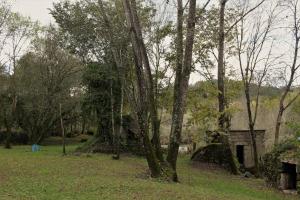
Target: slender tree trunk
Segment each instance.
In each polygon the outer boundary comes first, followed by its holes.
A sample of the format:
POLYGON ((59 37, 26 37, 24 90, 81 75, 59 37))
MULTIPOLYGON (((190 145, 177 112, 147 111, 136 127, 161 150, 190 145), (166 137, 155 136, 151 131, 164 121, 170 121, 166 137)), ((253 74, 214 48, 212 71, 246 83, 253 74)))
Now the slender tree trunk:
POLYGON ((174 100, 172 120, 170 139, 167 158, 168 163, 170 164, 174 171, 173 177, 172 177, 174 181, 178 181, 178 178, 176 170, 176 166, 178 154, 179 147, 181 139, 182 126, 183 122, 183 117, 185 112, 186 102, 186 97, 188 89, 189 80, 192 67, 192 58, 194 39, 195 30, 196 12, 196 0, 192 0, 190 1, 188 18, 187 23, 187 32, 185 50, 183 65, 181 60, 183 53, 183 48, 179 48, 183 40, 182 26, 183 22, 183 12, 182 1, 178 0, 178 7, 177 42, 177 56, 179 56, 177 63, 176 76, 174 92, 174 100))
POLYGON ((115 131, 115 124, 114 109, 114 102, 113 87, 113 82, 111 79, 110 84, 110 95, 111 111, 111 133, 113 140, 114 145, 116 141, 115 140, 116 136, 115 131))
MULTIPOLYGON (((218 95, 219 113, 220 115, 218 121, 219 129, 222 131, 226 131, 227 133, 230 126, 230 119, 225 112, 226 105, 225 86, 225 81, 224 83, 225 75, 225 65, 224 61, 225 47, 225 12, 226 4, 229 0, 220 0, 219 21, 219 25, 218 52, 218 95)), ((234 156, 230 148, 229 139, 227 135, 226 134, 226 138, 223 142, 223 143, 230 152, 232 167, 231 166, 233 175, 234 174, 238 174, 238 170, 236 166, 235 167, 234 156)))
POLYGON ((86 120, 84 116, 82 123, 81 134, 84 134, 85 132, 86 124, 86 120))
POLYGON ((246 83, 245 86, 245 93, 247 108, 248 118, 249 128, 249 132, 251 140, 253 152, 254 160, 254 165, 256 176, 258 176, 260 175, 259 168, 259 164, 257 148, 256 141, 256 137, 255 128, 254 130, 255 123, 253 120, 251 105, 250 91, 250 87, 249 83, 246 83))
POLYGON ((59 104, 60 116, 61 129, 62 135, 62 141, 63 155, 67 154, 66 153, 65 144, 65 133, 63 120, 62 113, 62 106, 63 105, 59 104))
POLYGON ((134 20, 135 18, 132 12, 132 4, 127 0, 123 0, 123 4, 128 25, 130 28, 130 32, 131 40, 133 47, 135 64, 135 68, 137 80, 138 92, 138 99, 136 111, 137 112, 139 128, 140 128, 140 133, 142 137, 145 152, 148 165, 151 172, 151 177, 157 177, 161 176, 161 168, 159 160, 158 161, 156 152, 153 147, 149 138, 148 125, 147 114, 148 116, 148 100, 147 102, 148 91, 146 86, 147 82, 144 74, 143 63, 143 54, 141 51, 141 47, 139 42, 138 35, 135 30, 137 26, 137 21, 134 20))
POLYGON ((279 138, 281 125, 282 123, 282 119, 284 111, 284 107, 283 102, 280 102, 279 110, 276 121, 275 130, 275 140, 274 144, 277 145, 279 144, 279 138))
POLYGON ((225 113, 226 100, 225 97, 225 88, 224 79, 225 75, 224 62, 224 56, 225 36, 224 26, 225 22, 225 9, 227 1, 228 0, 220 0, 220 4, 219 23, 219 35, 218 54, 218 90, 219 114, 220 112, 219 121, 219 128, 224 131, 226 118, 225 113))
POLYGON ((120 137, 122 133, 123 123, 123 101, 124 97, 123 90, 123 84, 121 87, 121 95, 120 112, 120 121, 119 132, 116 132, 119 134, 116 134, 116 138, 115 155, 115 159, 119 159, 120 157, 120 137))
MULTIPOLYGON (((180 139, 175 137, 179 135, 175 132, 176 127, 175 126, 176 124, 180 125, 179 121, 180 121, 178 114, 180 112, 180 108, 177 101, 179 99, 180 93, 180 85, 182 81, 183 57, 184 52, 183 39, 183 17, 184 11, 183 4, 182 0, 177 0, 177 20, 176 53, 176 74, 174 88, 174 95, 173 100, 174 98, 173 106, 172 123, 170 137, 170 143, 168 149, 168 154, 167 158, 168 164, 169 162, 173 169, 176 169, 176 164, 180 139)), ((178 128, 177 132, 181 132, 182 127, 178 127, 178 128)), ((176 178, 177 180, 177 177, 173 177, 176 178)))
MULTIPOLYGON (((285 107, 284 103, 288 95, 295 80, 295 76, 298 68, 297 65, 299 50, 299 46, 300 38, 298 35, 299 33, 298 28, 295 28, 295 42, 293 58, 293 62, 291 68, 291 72, 287 86, 286 85, 285 90, 281 97, 279 104, 279 110, 275 126, 275 140, 274 144, 277 145, 279 144, 279 140, 280 130, 281 127, 283 114, 287 107, 285 107)), ((290 105, 291 102, 287 104, 290 105)))
POLYGON ((6 132, 5 147, 6 149, 10 149, 11 147, 11 137, 12 133, 11 128, 9 124, 9 123, 5 117, 4 121, 6 128, 6 132))
POLYGON ((142 32, 142 31, 137 13, 135 0, 131 0, 131 10, 132 14, 134 31, 137 43, 140 49, 143 64, 144 64, 146 70, 147 86, 149 87, 147 91, 148 91, 149 109, 150 109, 151 121, 153 133, 153 139, 152 141, 155 148, 155 152, 158 159, 162 162, 164 162, 164 160, 161 148, 160 137, 160 123, 158 115, 157 107, 157 103, 155 99, 154 82, 153 84, 154 80, 152 74, 146 47, 144 43, 142 32))
POLYGON ((252 144, 253 151, 254 161, 254 168, 255 174, 258 178, 260 176, 259 163, 257 148, 256 135, 254 127, 254 124, 253 123, 249 125, 250 129, 250 133, 252 144))

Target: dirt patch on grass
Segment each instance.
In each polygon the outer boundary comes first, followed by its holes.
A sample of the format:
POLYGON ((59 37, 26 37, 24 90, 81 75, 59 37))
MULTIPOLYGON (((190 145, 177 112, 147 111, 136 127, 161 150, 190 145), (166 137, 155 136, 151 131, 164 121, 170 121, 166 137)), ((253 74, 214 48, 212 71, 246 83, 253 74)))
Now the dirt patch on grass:
POLYGON ((6 175, 2 174, 0 174, 0 185, 7 183, 9 180, 9 179, 6 175))

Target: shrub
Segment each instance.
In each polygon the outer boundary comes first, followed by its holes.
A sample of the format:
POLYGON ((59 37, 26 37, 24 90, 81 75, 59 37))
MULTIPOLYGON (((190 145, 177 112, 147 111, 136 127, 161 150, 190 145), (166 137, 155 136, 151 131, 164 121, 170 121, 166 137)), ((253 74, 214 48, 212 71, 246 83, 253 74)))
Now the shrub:
MULTIPOLYGON (((13 132, 11 133, 10 142, 13 144, 17 144, 24 145, 28 144, 29 140, 28 134, 27 134, 24 132, 13 132)), ((6 131, 2 131, 1 133, 0 131, 0 143, 5 143, 7 137, 7 133, 6 131)))
POLYGON ((291 150, 295 150, 298 148, 295 142, 291 140, 289 140, 282 143, 277 146, 270 152, 264 155, 262 162, 260 167, 267 184, 273 187, 277 187, 280 176, 280 171, 282 166, 280 158, 281 155, 286 152, 291 150))
POLYGON ((80 143, 84 143, 88 141, 88 139, 86 138, 82 138, 80 141, 80 143))
POLYGON ((93 136, 94 134, 95 133, 91 130, 88 130, 87 133, 87 135, 89 135, 93 136))

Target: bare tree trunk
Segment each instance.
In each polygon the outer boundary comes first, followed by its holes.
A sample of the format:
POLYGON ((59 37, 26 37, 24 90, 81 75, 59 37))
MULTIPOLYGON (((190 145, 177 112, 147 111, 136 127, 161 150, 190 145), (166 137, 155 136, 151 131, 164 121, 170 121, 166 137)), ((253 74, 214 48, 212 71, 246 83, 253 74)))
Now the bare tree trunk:
POLYGON ((174 92, 174 99, 171 130, 169 146, 167 158, 168 163, 170 164, 174 171, 173 177, 172 177, 174 181, 178 181, 178 178, 176 170, 176 166, 181 136, 183 120, 186 104, 186 97, 188 89, 189 80, 192 67, 192 58, 194 39, 195 28, 196 16, 196 0, 190 0, 188 19, 187 20, 187 32, 185 50, 184 61, 182 66, 182 60, 179 59, 183 57, 183 48, 179 47, 183 44, 183 35, 182 31, 183 17, 183 12, 182 1, 178 0, 178 6, 177 43, 177 54, 178 58, 177 63, 176 76, 174 92))
POLYGON ((297 18, 297 5, 296 3, 294 10, 295 13, 293 13, 294 17, 294 24, 295 22, 294 29, 295 44, 294 49, 293 60, 290 72, 290 76, 284 92, 281 97, 279 105, 279 111, 277 117, 275 128, 275 140, 274 144, 277 145, 279 144, 279 139, 280 129, 284 112, 298 97, 298 95, 293 99, 287 103, 285 104, 286 99, 288 95, 291 90, 292 86, 295 81, 295 77, 300 65, 297 65, 299 50, 299 44, 300 40, 299 31, 300 28, 298 19, 297 18))
POLYGON ((116 136, 115 133, 115 126, 114 111, 114 102, 113 87, 113 82, 111 79, 110 84, 110 95, 111 111, 111 134, 113 139, 113 143, 117 142, 115 140, 116 136))
POLYGON ((249 129, 251 140, 253 152, 254 160, 254 167, 255 173, 258 177, 259 175, 259 166, 258 155, 256 141, 256 136, 254 126, 255 126, 255 122, 253 122, 253 119, 251 106, 250 89, 250 85, 247 83, 246 82, 245 89, 245 93, 247 108, 248 117, 249 125, 249 129))
POLYGON ((85 117, 83 117, 81 130, 81 134, 84 134, 85 133, 86 125, 86 121, 85 117))
POLYGON ((225 95, 225 88, 224 79, 225 75, 224 60, 224 56, 225 36, 224 26, 225 22, 225 10, 226 4, 228 0, 220 0, 220 4, 219 23, 219 31, 218 58, 218 90, 219 114, 220 112, 219 121, 219 128, 224 131, 226 118, 225 111, 226 102, 225 95))
POLYGON ((10 149, 11 147, 11 137, 12 133, 11 128, 9 124, 9 123, 5 117, 4 121, 6 128, 7 131, 6 132, 5 147, 6 149, 10 149))
POLYGON ((140 49, 141 54, 143 63, 145 67, 147 76, 146 75, 147 80, 148 92, 149 107, 150 111, 151 119, 153 134, 153 139, 152 141, 154 145, 157 158, 162 162, 164 162, 164 160, 161 148, 160 137, 160 123, 157 110, 157 103, 155 99, 154 82, 148 57, 146 48, 143 39, 142 31, 137 13, 135 0, 131 0, 131 9, 133 21, 133 25, 135 30, 135 35, 137 43, 140 49))
POLYGON ((63 120, 62 113, 62 107, 61 103, 59 104, 60 116, 61 128, 62 136, 62 140, 63 154, 64 155, 66 154, 65 143, 65 133, 63 120))
POLYGON ((123 103, 124 99, 123 88, 123 84, 121 87, 121 96, 120 113, 120 123, 119 132, 117 132, 116 136, 115 157, 113 158, 118 159, 120 158, 120 137, 122 133, 123 123, 123 103))
POLYGON ((278 145, 279 143, 280 128, 281 128, 282 119, 284 111, 284 109, 283 104, 280 104, 280 106, 276 121, 275 132, 275 145, 278 145))
MULTIPOLYGON (((176 164, 178 153, 180 138, 174 138, 180 136, 180 134, 174 132, 176 128, 175 125, 181 125, 179 121, 178 116, 179 110, 180 108, 177 101, 179 99, 180 93, 180 88, 182 77, 184 46, 183 45, 183 17, 184 11, 183 4, 182 0, 177 0, 177 25, 176 52, 176 73, 174 89, 174 95, 173 100, 174 98, 173 106, 172 123, 170 137, 170 143, 168 149, 167 161, 171 165, 173 169, 176 169, 176 164)), ((177 132, 181 132, 182 127, 178 127, 178 128, 177 132)), ((178 177, 174 177, 175 180, 178 177)))
POLYGON ((157 158, 156 153, 153 147, 149 138, 148 125, 147 117, 148 113, 148 106, 147 95, 148 91, 146 86, 147 82, 144 74, 143 63, 143 53, 141 49, 141 45, 139 36, 136 29, 140 25, 137 25, 138 21, 136 21, 132 10, 133 7, 129 0, 123 0, 123 4, 128 25, 130 28, 130 34, 134 52, 135 67, 137 80, 138 92, 138 101, 136 110, 137 114, 140 131, 142 137, 147 161, 152 177, 157 177, 161 176, 161 168, 159 160, 157 158))

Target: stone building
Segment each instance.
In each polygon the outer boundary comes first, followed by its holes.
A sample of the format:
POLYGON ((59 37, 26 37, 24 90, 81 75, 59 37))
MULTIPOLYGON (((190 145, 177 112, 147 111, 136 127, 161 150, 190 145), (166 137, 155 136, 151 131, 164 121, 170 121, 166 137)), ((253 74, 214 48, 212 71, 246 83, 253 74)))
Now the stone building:
POLYGON ((283 156, 282 154, 280 159, 281 163, 281 168, 279 174, 280 174, 279 179, 279 189, 283 190, 285 193, 296 194, 300 187, 300 170, 299 159, 294 156, 291 158, 289 155, 297 154, 296 153, 292 151, 288 151, 290 152, 286 152, 283 156))
MULTIPOLYGON (((249 169, 253 168, 254 166, 254 160, 252 144, 250 135, 249 130, 231 130, 229 139, 230 141, 230 146, 233 153, 236 157, 239 162, 244 168, 249 169)), ((265 134, 265 130, 255 130, 256 136, 257 151, 258 153, 259 158, 264 155, 265 151, 265 140, 264 138, 265 134)))

